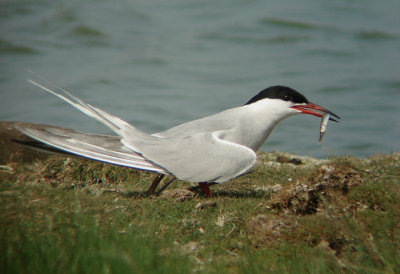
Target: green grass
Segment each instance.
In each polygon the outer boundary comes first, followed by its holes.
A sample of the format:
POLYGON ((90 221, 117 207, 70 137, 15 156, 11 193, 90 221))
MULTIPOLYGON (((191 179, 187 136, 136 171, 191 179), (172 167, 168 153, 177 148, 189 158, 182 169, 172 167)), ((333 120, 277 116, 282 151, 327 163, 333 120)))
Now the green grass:
POLYGON ((160 255, 158 250, 162 245, 156 242, 155 238, 149 236, 144 236, 133 228, 115 224, 109 225, 98 225, 95 217, 87 216, 56 216, 50 214, 44 217, 48 223, 46 228, 33 229, 30 224, 20 224, 15 227, 13 232, 3 238, 2 246, 6 249, 2 250, 3 269, 2 273, 138 273, 163 273, 170 272, 185 273, 189 271, 189 262, 187 258, 172 254, 168 257, 160 255))
POLYGON ((201 195, 177 191, 189 187, 187 182, 176 182, 160 197, 146 197, 144 193, 153 174, 95 162, 63 157, 54 157, 33 163, 11 162, 0 170, 0 273, 187 273, 191 272, 210 273, 264 273, 269 272, 338 273, 400 273, 400 154, 379 155, 365 159, 349 157, 335 157, 323 162, 301 157, 301 166, 290 163, 291 158, 296 156, 277 153, 262 153, 253 172, 222 185, 212 187, 216 198, 206 198, 201 195), (200 209, 196 205, 210 201, 216 202, 200 209))

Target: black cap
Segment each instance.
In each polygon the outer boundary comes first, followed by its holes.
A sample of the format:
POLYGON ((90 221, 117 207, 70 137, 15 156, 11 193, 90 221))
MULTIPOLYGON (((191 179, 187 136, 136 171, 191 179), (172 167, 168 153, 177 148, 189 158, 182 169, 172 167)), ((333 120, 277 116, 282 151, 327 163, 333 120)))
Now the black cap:
POLYGON ((245 105, 251 104, 260 100, 265 99, 280 99, 286 101, 291 101, 291 102, 299 104, 303 103, 307 103, 309 102, 306 97, 301 94, 295 90, 289 87, 283 86, 271 86, 261 91, 255 96, 248 101, 245 105))

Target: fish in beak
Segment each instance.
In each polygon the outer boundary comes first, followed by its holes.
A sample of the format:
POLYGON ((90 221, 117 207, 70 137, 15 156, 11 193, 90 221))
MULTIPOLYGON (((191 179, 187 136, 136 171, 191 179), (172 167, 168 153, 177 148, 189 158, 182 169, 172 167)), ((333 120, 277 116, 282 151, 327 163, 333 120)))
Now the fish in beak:
POLYGON ((336 119, 340 119, 340 117, 334 113, 318 105, 311 103, 307 103, 305 104, 297 104, 291 107, 292 108, 301 112, 301 113, 308 114, 321 118, 323 117, 323 113, 329 114, 331 116, 335 117, 335 118, 329 117, 329 121, 330 120, 337 122, 339 121, 336 119), (315 112, 318 111, 320 112, 315 112))
POLYGON ((291 107, 292 108, 301 112, 301 113, 308 114, 321 118, 319 143, 321 143, 323 137, 325 133, 328 122, 330 120, 337 122, 340 118, 339 116, 332 112, 328 110, 327 109, 312 103, 307 103, 305 104, 298 104, 291 107), (333 116, 337 119, 335 119, 330 116, 333 116))

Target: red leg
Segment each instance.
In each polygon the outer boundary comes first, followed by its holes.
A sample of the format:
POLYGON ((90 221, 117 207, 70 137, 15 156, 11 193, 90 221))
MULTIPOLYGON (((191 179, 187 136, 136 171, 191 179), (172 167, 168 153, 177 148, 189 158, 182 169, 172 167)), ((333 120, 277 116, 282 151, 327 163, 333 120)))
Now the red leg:
POLYGON ((201 183, 198 183, 200 188, 207 197, 214 197, 214 196, 211 191, 208 185, 208 183, 203 182, 199 182, 201 183))

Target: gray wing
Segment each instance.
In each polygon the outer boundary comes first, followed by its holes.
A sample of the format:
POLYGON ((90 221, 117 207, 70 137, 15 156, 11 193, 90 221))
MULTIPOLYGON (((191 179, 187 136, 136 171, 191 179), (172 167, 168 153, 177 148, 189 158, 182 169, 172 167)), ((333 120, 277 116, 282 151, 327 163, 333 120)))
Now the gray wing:
POLYGON ((159 173, 168 174, 167 171, 144 158, 139 154, 127 148, 120 142, 121 138, 117 136, 113 136, 83 133, 63 128, 30 124, 31 125, 26 124, 22 125, 15 125, 16 128, 28 136, 49 146, 59 149, 66 152, 96 160, 123 166, 158 172, 159 173))
POLYGON ((198 133, 184 137, 168 138, 159 138, 155 137, 147 138, 126 138, 121 141, 128 147, 132 146, 146 158, 156 163, 178 178, 182 180, 193 182, 216 182, 221 183, 229 180, 249 171, 256 161, 256 153, 252 150, 244 146, 220 139, 219 136, 223 134, 223 131, 207 132, 198 133))

